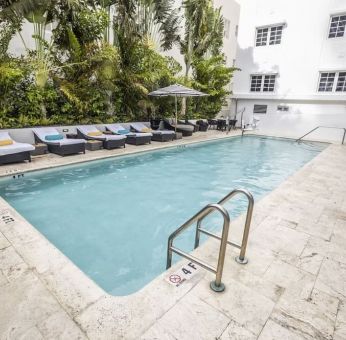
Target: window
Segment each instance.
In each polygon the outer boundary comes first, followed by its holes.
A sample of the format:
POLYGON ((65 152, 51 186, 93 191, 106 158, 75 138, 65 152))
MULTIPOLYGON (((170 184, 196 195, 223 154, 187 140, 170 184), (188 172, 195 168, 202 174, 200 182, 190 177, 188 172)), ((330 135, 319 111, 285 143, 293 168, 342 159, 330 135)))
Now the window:
POLYGON ((257 28, 256 33, 256 46, 274 45, 279 44, 281 43, 282 33, 284 25, 278 25, 276 26, 257 28))
POLYGON ((330 25, 329 34, 329 38, 343 37, 345 33, 346 19, 346 14, 344 15, 342 15, 332 16, 330 25))
POLYGON ((266 75, 264 76, 264 80, 263 91, 266 92, 273 92, 275 87, 275 80, 276 76, 274 75, 266 75))
POLYGON ((278 105, 277 107, 277 111, 284 112, 288 112, 289 110, 289 106, 283 105, 278 105))
POLYGON ((281 40, 282 34, 283 26, 275 26, 277 27, 272 27, 270 31, 270 38, 269 45, 281 44, 281 40))
POLYGON ((276 75, 252 75, 251 78, 251 84, 250 91, 253 92, 274 92, 275 88, 275 85, 276 75))
POLYGON ((238 35, 238 31, 239 27, 237 24, 235 27, 235 35, 237 38, 238 35))
POLYGON ((267 44, 268 32, 268 28, 260 28, 262 29, 257 29, 256 44, 256 46, 265 46, 267 44))
POLYGON ((266 114, 267 112, 267 105, 256 105, 255 103, 253 111, 254 114, 266 114))
POLYGON ((224 37, 228 39, 229 38, 230 28, 230 20, 229 20, 225 18, 224 19, 224 37))
POLYGON ((253 92, 261 92, 262 88, 262 80, 263 76, 261 75, 255 75, 251 76, 251 87, 250 91, 253 92))
POLYGON ((340 72, 338 78, 336 86, 336 92, 346 92, 346 72, 340 72))

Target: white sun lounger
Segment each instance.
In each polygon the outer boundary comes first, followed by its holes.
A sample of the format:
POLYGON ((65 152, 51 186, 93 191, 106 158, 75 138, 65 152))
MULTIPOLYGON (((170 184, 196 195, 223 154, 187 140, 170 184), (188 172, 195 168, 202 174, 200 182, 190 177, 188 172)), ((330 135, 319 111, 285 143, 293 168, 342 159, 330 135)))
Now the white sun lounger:
POLYGON ((35 128, 32 130, 34 134, 35 140, 37 142, 47 144, 49 152, 57 154, 63 156, 73 154, 81 153, 85 153, 85 140, 81 139, 68 139, 64 137, 62 139, 54 140, 47 140, 47 136, 61 135, 57 129, 52 127, 44 127, 40 128, 35 128))
POLYGON ((86 126, 78 126, 77 129, 77 133, 78 137, 83 138, 87 140, 98 140, 103 142, 103 147, 106 149, 111 149, 119 147, 125 147, 126 137, 125 135, 108 135, 104 134, 99 130, 94 126, 84 125, 86 126), (101 134, 97 135, 90 135, 93 133, 99 133, 101 132, 101 134))
POLYGON ((124 134, 123 132, 127 130, 122 125, 118 124, 108 124, 104 126, 106 127, 106 129, 114 134, 119 135, 125 135, 126 137, 126 143, 134 145, 142 145, 147 143, 151 143, 151 141, 153 134, 151 133, 132 132, 128 131, 130 132, 124 134))
POLYGON ((19 162, 27 160, 31 163, 31 157, 30 152, 36 149, 33 145, 26 143, 21 143, 17 142, 11 138, 8 132, 0 132, 0 140, 11 140, 12 144, 0 146, 0 164, 4 164, 8 163, 19 162))
MULTIPOLYGON (((151 130, 150 128, 150 133, 152 133, 152 140, 155 141, 165 142, 166 141, 172 141, 175 137, 175 133, 174 131, 166 130, 151 130)), ((137 132, 142 132, 144 128, 145 129, 148 129, 148 127, 142 123, 138 122, 134 123, 132 123, 130 124, 131 128, 137 132)))

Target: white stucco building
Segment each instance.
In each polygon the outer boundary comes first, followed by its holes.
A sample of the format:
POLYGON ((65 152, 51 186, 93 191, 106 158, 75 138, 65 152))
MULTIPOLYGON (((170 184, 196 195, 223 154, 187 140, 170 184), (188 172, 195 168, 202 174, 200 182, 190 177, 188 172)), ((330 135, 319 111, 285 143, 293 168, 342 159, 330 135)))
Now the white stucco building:
MULTIPOLYGON (((233 105, 231 115, 244 109, 244 123, 252 122, 253 114, 260 119, 259 130, 271 133, 298 136, 319 125, 346 127, 346 0, 238 0, 241 5, 236 60, 236 64, 242 71, 235 74, 233 89, 233 105)), ((342 131, 326 130, 318 132, 319 136, 331 139, 340 138, 342 131)))

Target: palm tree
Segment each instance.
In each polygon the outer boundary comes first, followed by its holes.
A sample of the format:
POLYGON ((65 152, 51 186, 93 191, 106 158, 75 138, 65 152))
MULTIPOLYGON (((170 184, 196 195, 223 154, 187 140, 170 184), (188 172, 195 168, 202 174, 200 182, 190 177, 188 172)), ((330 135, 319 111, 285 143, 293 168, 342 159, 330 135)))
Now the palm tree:
MULTIPOLYGON (((183 53, 185 61, 185 82, 188 82, 190 72, 194 61, 209 55, 216 55, 220 53, 223 41, 222 41, 224 25, 223 18, 221 14, 221 8, 214 9, 213 0, 186 0, 182 3, 185 9, 185 37, 181 44, 181 52, 183 53)), ((186 99, 183 97, 181 112, 182 116, 186 114, 186 99)))

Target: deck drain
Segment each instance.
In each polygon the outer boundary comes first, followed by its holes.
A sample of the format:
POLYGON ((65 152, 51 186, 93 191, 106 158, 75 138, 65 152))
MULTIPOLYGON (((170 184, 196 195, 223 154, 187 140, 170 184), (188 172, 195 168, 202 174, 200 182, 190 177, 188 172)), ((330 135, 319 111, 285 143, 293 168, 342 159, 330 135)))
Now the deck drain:
POLYGON ((15 220, 13 216, 8 212, 4 212, 1 216, 0 220, 1 224, 6 225, 10 224, 15 222, 15 220))

